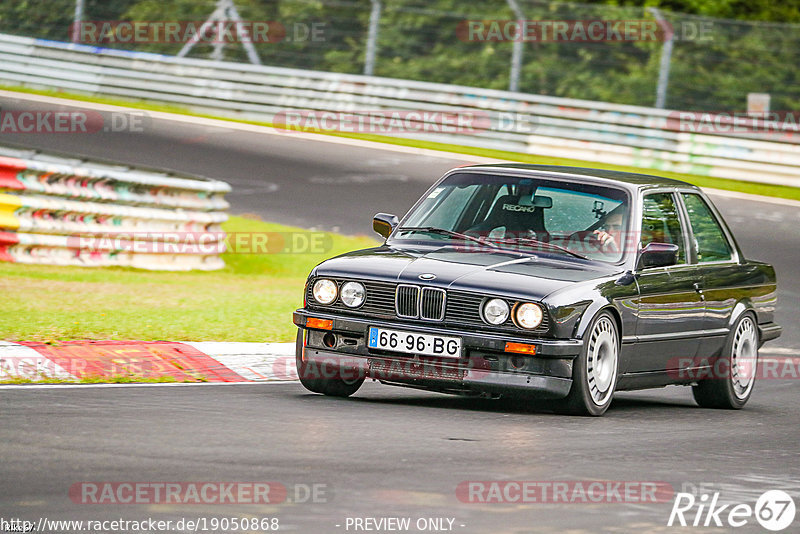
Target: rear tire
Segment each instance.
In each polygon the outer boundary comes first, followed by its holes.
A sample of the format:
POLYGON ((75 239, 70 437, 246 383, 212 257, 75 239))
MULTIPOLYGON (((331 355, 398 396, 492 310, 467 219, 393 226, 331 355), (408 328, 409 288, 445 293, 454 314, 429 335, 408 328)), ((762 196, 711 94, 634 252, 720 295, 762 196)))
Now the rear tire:
POLYGON ((752 392, 755 380, 758 362, 758 332, 755 320, 751 313, 745 313, 737 320, 729 335, 720 357, 715 361, 711 377, 701 381, 696 385, 692 387, 693 396, 699 406, 707 408, 730 409, 741 409, 749 399, 752 392))
POLYGON ((325 368, 323 363, 323 368, 309 366, 303 359, 303 352, 304 348, 303 337, 303 330, 299 328, 296 340, 296 365, 299 379, 302 385, 309 391, 329 396, 342 397, 348 397, 356 392, 364 382, 365 378, 361 377, 347 379, 337 376, 336 370, 325 368))
POLYGON ((581 353, 573 363, 572 386, 567 397, 556 402, 556 412, 572 415, 602 416, 611 404, 619 372, 619 336, 615 318, 608 312, 604 311, 597 315, 584 336, 584 343, 581 353))

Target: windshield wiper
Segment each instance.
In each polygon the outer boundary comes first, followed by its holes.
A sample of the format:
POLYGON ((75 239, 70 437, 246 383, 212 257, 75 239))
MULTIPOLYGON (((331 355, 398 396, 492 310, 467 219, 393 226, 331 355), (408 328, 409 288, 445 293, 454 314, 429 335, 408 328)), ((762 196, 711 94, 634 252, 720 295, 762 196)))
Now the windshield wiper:
POLYGON ((404 227, 398 228, 398 232, 407 231, 412 231, 425 232, 450 236, 472 241, 482 245, 494 248, 499 248, 496 244, 477 237, 472 236, 458 232, 441 228, 430 226, 421 226, 417 227, 404 227))
POLYGON ((580 259, 592 261, 587 257, 572 251, 562 246, 537 240, 538 239, 523 237, 518 237, 516 238, 505 238, 491 239, 495 242, 509 244, 527 244, 546 247, 546 248, 563 252, 580 259))

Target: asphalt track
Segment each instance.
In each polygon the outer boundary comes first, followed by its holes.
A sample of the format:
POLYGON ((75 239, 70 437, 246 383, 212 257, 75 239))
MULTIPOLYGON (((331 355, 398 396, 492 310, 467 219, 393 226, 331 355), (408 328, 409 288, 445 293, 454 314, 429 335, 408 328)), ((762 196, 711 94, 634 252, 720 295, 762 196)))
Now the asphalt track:
MULTIPOLYGON (((720 532, 712 528, 666 528, 672 504, 467 504, 459 501, 455 492, 459 482, 499 480, 557 481, 562 480, 666 481, 677 490, 696 488, 706 493, 719 492, 721 502, 752 504, 767 489, 786 489, 800 506, 800 425, 798 380, 760 380, 746 409, 736 412, 697 409, 687 388, 676 388, 619 394, 604 419, 559 417, 510 403, 458 398, 368 384, 351 400, 338 400, 308 394, 298 385, 86 387, 0 389, 0 518, 101 519, 167 519, 240 516, 280 518, 282 530, 305 533, 347 532, 346 517, 370 517, 455 518, 453 530, 466 533, 585 532, 720 532), (278 481, 287 486, 325 484, 325 502, 271 505, 75 505, 66 494, 71 485, 83 481, 278 481)), ((372 214, 381 210, 400 214, 445 170, 468 161, 307 140, 290 134, 267 135, 218 126, 202 126, 152 119, 140 133, 1 135, 0 144, 7 142, 201 174, 230 182, 233 213, 257 213, 269 221, 368 234, 372 214)), ((747 256, 773 262, 779 275, 778 322, 784 325, 784 337, 764 347, 762 356, 800 356, 800 246, 800 209, 780 204, 715 197, 747 256)), ((45 109, 46 105, 0 98, 1 109, 45 109)), ((766 532, 753 520, 738 532, 766 532)), ((800 517, 786 532, 797 531, 800 517)))

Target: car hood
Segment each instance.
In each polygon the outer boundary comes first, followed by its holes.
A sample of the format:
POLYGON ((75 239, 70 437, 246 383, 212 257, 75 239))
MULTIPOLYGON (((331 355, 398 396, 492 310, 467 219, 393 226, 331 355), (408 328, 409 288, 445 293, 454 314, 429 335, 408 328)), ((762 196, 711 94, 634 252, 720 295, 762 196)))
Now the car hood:
POLYGON ((533 254, 502 250, 468 251, 452 246, 432 248, 382 247, 357 251, 325 261, 316 268, 314 274, 320 276, 419 284, 450 289, 455 289, 539 300, 553 292, 574 284, 608 277, 623 272, 621 267, 572 258, 558 253, 533 254), (419 275, 435 275, 434 279, 426 280, 419 275))

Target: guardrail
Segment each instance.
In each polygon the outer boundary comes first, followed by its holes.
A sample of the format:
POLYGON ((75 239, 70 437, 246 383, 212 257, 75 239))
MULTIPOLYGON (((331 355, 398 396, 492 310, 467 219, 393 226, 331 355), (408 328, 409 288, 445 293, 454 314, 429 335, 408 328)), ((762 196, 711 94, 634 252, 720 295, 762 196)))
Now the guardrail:
POLYGON ((0 147, 0 260, 21 263, 91 266, 118 266, 157 270, 215 270, 225 266, 219 254, 225 250, 225 234, 219 225, 227 219, 228 204, 223 197, 231 186, 220 181, 171 175, 154 171, 43 154, 32 151, 0 147))
POLYGON ((177 57, 90 47, 0 34, 0 77, 11 84, 89 94, 177 104, 199 112, 278 124, 288 111, 303 110, 335 113, 330 116, 335 122, 341 114, 369 119, 379 110, 417 113, 408 129, 369 132, 471 146, 484 147, 709 176, 795 186, 800 185, 800 131, 797 124, 785 121, 742 128, 741 120, 712 115, 686 118, 676 111, 414 81, 301 70, 177 57), (435 123, 435 113, 470 114, 486 125, 459 133, 435 123), (725 136, 725 128, 746 130, 725 136))

